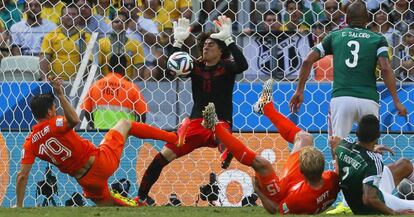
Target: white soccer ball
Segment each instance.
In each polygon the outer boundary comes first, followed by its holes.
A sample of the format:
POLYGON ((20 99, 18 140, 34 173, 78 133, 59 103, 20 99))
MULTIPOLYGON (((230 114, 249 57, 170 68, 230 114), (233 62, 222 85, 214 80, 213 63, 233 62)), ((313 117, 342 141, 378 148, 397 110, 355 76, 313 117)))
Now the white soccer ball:
POLYGON ((193 67, 193 60, 189 54, 185 52, 176 52, 172 54, 169 58, 167 62, 167 67, 170 71, 174 72, 176 76, 184 76, 189 74, 193 67))

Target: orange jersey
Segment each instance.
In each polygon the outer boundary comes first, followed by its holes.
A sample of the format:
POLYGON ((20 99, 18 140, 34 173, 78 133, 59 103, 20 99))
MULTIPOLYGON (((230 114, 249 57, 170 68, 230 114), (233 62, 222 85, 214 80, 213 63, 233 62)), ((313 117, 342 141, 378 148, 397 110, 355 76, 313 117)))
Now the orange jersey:
POLYGON ((144 97, 141 93, 139 87, 125 79, 120 75, 116 73, 109 73, 103 78, 95 82, 89 90, 87 95, 84 100, 81 106, 82 109, 88 112, 92 112, 100 106, 107 106, 109 105, 114 107, 123 108, 122 112, 123 111, 128 110, 128 112, 133 112, 137 114, 143 114, 149 111, 148 110, 144 97))
POLYGON ((51 163, 58 167, 61 172, 71 175, 76 171, 83 167, 91 156, 97 153, 98 149, 89 141, 80 137, 73 129, 68 127, 65 117, 61 116, 57 116, 55 117, 37 124, 32 129, 32 133, 27 137, 23 147, 24 153, 21 162, 23 164, 33 164, 36 157, 51 163))
POLYGON ((321 188, 317 190, 313 189, 308 185, 304 179, 299 182, 288 189, 284 198, 280 201, 279 206, 279 210, 281 214, 316 214, 322 212, 331 206, 335 202, 337 195, 339 191, 339 181, 338 174, 332 171, 326 171, 322 173, 322 177, 324 184, 321 188))

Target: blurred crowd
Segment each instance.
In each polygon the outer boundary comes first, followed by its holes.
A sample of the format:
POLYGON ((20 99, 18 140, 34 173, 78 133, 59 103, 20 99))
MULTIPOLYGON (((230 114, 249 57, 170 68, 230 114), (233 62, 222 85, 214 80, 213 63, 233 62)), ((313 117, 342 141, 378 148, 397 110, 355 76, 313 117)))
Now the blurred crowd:
MULTIPOLYGON (((122 62, 128 79, 132 81, 169 80, 172 76, 165 74, 166 60, 171 53, 173 21, 181 17, 189 18, 192 22, 192 35, 185 43, 188 51, 197 59, 200 54, 196 39, 199 32, 215 30, 211 23, 219 14, 224 14, 236 21, 233 26, 237 43, 244 48, 244 52, 250 61, 249 75, 271 76, 276 79, 296 80, 302 59, 309 49, 321 41, 329 32, 346 27, 345 18, 345 10, 352 0, 264 0, 248 1, 206 0, 202 1, 182 0, 79 0, 69 1, 47 0, 1 0, 0 5, 0 46, 2 58, 19 55, 40 57, 40 79, 44 80, 46 75, 58 75, 67 80, 74 79, 82 61, 99 65, 97 75, 103 76, 112 70, 108 62, 113 56, 125 58, 122 62), (93 53, 87 60, 83 60, 93 32, 97 32, 98 36, 93 53)), ((405 0, 365 0, 373 20, 367 28, 385 36, 389 44, 389 55, 397 78, 405 82, 414 80, 414 2, 405 0)), ((314 65, 313 79, 319 81, 328 81, 333 79, 332 56, 326 56, 314 65)))
MULTIPOLYGON (((268 7, 262 6, 256 2, 252 11, 252 18, 247 28, 243 28, 243 33, 250 36, 259 35, 267 38, 274 36, 281 38, 287 33, 292 41, 292 37, 302 37, 309 41, 306 46, 297 43, 298 50, 302 49, 307 50, 323 40, 323 39, 329 32, 346 27, 345 18, 346 9, 353 0, 304 0, 300 1, 294 0, 278 1, 273 1, 268 7)), ((398 80, 414 82, 414 2, 403 0, 365 0, 372 22, 366 27, 370 30, 384 35, 388 41, 389 47, 389 55, 398 80)), ((332 56, 326 56, 314 66, 313 78, 318 81, 333 80, 332 56)), ((286 77, 286 73, 274 77, 280 76, 293 80, 297 78, 297 72, 292 78, 286 77)), ((295 56, 305 57, 300 52, 296 52, 290 59, 293 61, 295 56)), ((271 56, 278 58, 284 57, 272 54, 271 56)), ((295 70, 298 71, 300 64, 299 63, 295 70)), ((280 64, 276 67, 284 68, 280 64)), ((290 67, 296 67, 292 63, 290 67)), ((290 51, 284 54, 289 55, 290 51)))

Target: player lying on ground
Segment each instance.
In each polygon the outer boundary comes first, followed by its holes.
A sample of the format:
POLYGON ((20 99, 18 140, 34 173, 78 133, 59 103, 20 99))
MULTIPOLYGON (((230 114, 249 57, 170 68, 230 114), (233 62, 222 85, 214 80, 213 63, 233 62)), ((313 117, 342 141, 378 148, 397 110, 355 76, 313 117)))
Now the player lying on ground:
POLYGON ((377 152, 382 148, 376 144, 380 136, 380 128, 378 118, 374 115, 365 115, 359 123, 356 134, 359 142, 352 143, 337 137, 330 138, 330 143, 335 154, 334 158, 336 159, 337 165, 339 171, 341 191, 343 191, 345 198, 353 213, 366 215, 373 214, 386 214, 390 215, 397 214, 414 214, 414 201, 410 200, 404 200, 392 195, 393 190, 405 177, 412 181, 414 180, 413 164, 408 160, 403 158, 393 163, 384 166, 381 155, 377 152))
MULTIPOLYGON (((145 172, 139 187, 137 200, 140 205, 147 205, 148 194, 154 183, 158 180, 163 168, 176 159, 186 155, 199 148, 204 147, 221 148, 220 142, 215 140, 212 132, 201 126, 202 116, 202 111, 209 101, 217 104, 217 114, 219 119, 225 123, 226 129, 231 130, 233 102, 232 97, 236 75, 241 73, 248 68, 247 62, 242 52, 235 43, 232 38, 231 29, 232 23, 230 19, 224 16, 219 16, 215 23, 220 32, 214 34, 208 33, 202 33, 197 40, 202 53, 202 57, 194 62, 194 66, 188 76, 191 78, 192 90, 192 94, 194 105, 192 109, 190 117, 185 119, 177 131, 184 140, 180 140, 179 145, 172 143, 167 143, 161 151, 155 157, 145 172), (233 59, 229 59, 232 55, 233 59)), ((190 29, 189 20, 181 18, 174 25, 174 52, 179 51, 184 41, 190 35, 190 29)), ((222 155, 222 168, 226 168, 230 165, 231 155, 221 149, 222 155)))
POLYGON ((56 78, 49 78, 55 94, 59 100, 64 112, 64 116, 57 116, 53 93, 43 94, 34 96, 30 104, 31 110, 37 122, 24 143, 24 152, 21 162, 21 169, 17 176, 16 185, 17 207, 22 207, 29 174, 36 157, 51 163, 58 167, 61 172, 68 174, 76 179, 83 189, 84 195, 95 203, 100 206, 120 205, 123 206, 132 206, 136 205, 135 201, 122 198, 115 194, 111 193, 108 187, 108 178, 117 170, 127 137, 130 135, 140 138, 148 138, 165 141, 171 143, 175 143, 179 140, 176 134, 158 129, 145 124, 127 120, 121 120, 110 130, 106 134, 99 147, 96 147, 89 141, 80 137, 73 129, 80 121, 74 109, 70 104, 64 95, 61 80, 56 78))
POLYGON ((313 139, 312 135, 302 130, 275 109, 272 100, 272 80, 266 82, 261 98, 256 104, 254 109, 257 113, 266 115, 272 122, 279 131, 281 136, 287 141, 294 144, 293 148, 279 177, 269 161, 254 152, 247 147, 240 141, 229 133, 225 127, 225 123, 218 121, 215 111, 215 106, 211 103, 207 106, 203 112, 204 120, 203 124, 205 127, 213 130, 217 138, 221 140, 238 161, 243 164, 252 167, 256 173, 255 190, 262 202, 264 207, 268 212, 273 214, 279 211, 282 214, 314 214, 322 212, 332 205, 336 199, 339 190, 338 181, 338 174, 333 171, 324 171, 324 156, 320 151, 313 147, 313 139))

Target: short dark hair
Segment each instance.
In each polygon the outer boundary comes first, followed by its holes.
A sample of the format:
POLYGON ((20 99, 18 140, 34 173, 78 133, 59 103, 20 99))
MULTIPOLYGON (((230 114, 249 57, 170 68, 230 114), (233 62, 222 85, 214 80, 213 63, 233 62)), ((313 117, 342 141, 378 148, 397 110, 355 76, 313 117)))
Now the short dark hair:
POLYGON ((125 75, 127 64, 127 58, 126 60, 125 54, 121 55, 113 54, 110 58, 109 63, 109 67, 111 71, 117 73, 121 75, 125 75))
POLYGON ((346 17, 348 25, 352 27, 365 27, 368 21, 368 13, 365 2, 360 1, 355 1, 347 7, 346 13, 346 17))
POLYGON ((47 94, 43 94, 35 95, 32 99, 30 103, 30 106, 32 113, 37 120, 41 119, 46 117, 48 110, 49 109, 54 105, 55 97, 52 93, 45 93, 47 94))
POLYGON ((203 49, 204 44, 207 39, 211 39, 218 44, 219 47, 222 53, 221 59, 228 59, 231 55, 231 53, 229 49, 225 43, 223 41, 209 37, 215 32, 210 31, 210 32, 205 33, 203 32, 198 36, 197 41, 201 54, 203 49))
POLYGON ((375 141, 380 137, 380 126, 378 118, 374 115, 370 114, 362 117, 363 118, 359 121, 358 126, 356 133, 358 140, 361 142, 367 143, 375 141))

